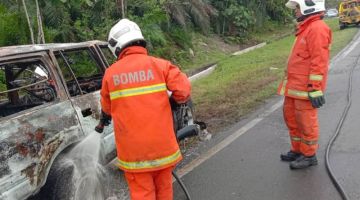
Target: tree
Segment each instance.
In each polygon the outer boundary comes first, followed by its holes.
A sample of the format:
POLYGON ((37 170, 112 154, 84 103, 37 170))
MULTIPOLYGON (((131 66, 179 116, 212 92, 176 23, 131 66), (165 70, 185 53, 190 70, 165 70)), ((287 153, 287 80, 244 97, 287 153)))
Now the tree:
POLYGON ((202 0, 166 0, 161 3, 164 5, 165 10, 174 22, 184 27, 191 26, 199 28, 201 32, 206 34, 210 32, 210 21, 212 16, 217 16, 217 11, 209 2, 202 0))
POLYGON ((30 33, 30 36, 32 44, 35 44, 34 36, 33 31, 32 24, 31 26, 30 18, 28 13, 26 3, 25 5, 25 0, 22 0, 22 2, 24 10, 28 25, 30 33))
POLYGON ((44 44, 45 42, 45 38, 43 28, 42 22, 42 18, 40 13, 40 9, 39 5, 38 0, 35 0, 36 2, 37 17, 38 31, 38 38, 37 42, 40 43, 44 44))
POLYGON ((23 44, 30 38, 32 43, 52 42, 76 42, 95 39, 106 40, 108 32, 114 24, 122 18, 128 18, 139 24, 148 43, 149 50, 157 55, 172 58, 186 57, 187 53, 192 46, 194 31, 205 35, 217 34, 231 41, 238 42, 252 36, 248 33, 264 29, 264 24, 268 26, 274 24, 266 21, 285 22, 291 11, 284 6, 287 0, 157 0, 57 0, 14 0, 1 0, 0 7, 0 45, 23 44))
POLYGON ((0 5, 0 46, 11 45, 24 44, 28 43, 29 39, 28 35, 29 28, 28 30, 28 25, 26 21, 23 16, 23 8, 21 3, 19 4, 7 4, 3 2, 0 5))
POLYGON ((286 22, 289 18, 291 15, 291 10, 285 7, 284 5, 285 1, 281 0, 267 0, 265 6, 266 4, 266 12, 267 16, 269 16, 271 20, 282 22, 286 22))

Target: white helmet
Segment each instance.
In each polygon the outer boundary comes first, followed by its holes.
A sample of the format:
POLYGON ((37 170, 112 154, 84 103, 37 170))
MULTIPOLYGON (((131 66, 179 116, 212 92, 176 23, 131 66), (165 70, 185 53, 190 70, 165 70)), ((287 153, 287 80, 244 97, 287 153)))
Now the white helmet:
POLYGON ((127 19, 121 19, 120 21, 111 28, 108 38, 109 45, 108 46, 116 58, 119 54, 122 50, 122 49, 132 42, 137 41, 145 41, 140 29, 138 25, 134 22, 127 19))
POLYGON ((325 8, 325 0, 289 0, 286 4, 287 7, 291 9, 296 9, 296 6, 299 5, 301 13, 305 16, 310 14, 319 12, 327 10, 325 8))

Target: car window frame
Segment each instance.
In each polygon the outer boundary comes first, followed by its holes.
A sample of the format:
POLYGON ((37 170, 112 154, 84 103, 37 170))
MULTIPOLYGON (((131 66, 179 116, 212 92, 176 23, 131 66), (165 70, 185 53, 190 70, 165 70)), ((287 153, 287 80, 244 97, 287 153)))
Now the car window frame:
MULTIPOLYGON (((60 78, 61 78, 61 82, 66 92, 67 97, 71 99, 72 98, 82 96, 87 94, 83 93, 81 95, 71 96, 71 95, 67 86, 65 77, 64 76, 57 59, 56 55, 60 52, 66 52, 77 51, 87 49, 90 51, 90 54, 93 58, 98 67, 99 66, 102 73, 105 74, 106 67, 104 63, 103 59, 96 48, 97 45, 91 45, 87 46, 83 46, 74 48, 68 48, 52 50, 51 55, 53 59, 54 64, 58 73, 60 78), (100 60, 100 61, 95 58, 97 56, 100 60)), ((75 78, 78 85, 76 86, 80 87, 77 79, 75 75, 73 74, 74 77, 72 78, 75 78)))
POLYGON ((24 114, 33 112, 43 108, 51 106, 67 99, 62 94, 61 96, 62 84, 58 82, 59 78, 54 71, 54 67, 50 61, 50 57, 48 56, 47 52, 33 52, 35 53, 30 53, 18 55, 14 55, 2 57, 0 59, 0 63, 3 64, 15 63, 19 62, 34 61, 39 61, 43 63, 45 68, 48 70, 49 76, 52 80, 53 79, 55 84, 56 96, 54 100, 50 102, 46 102, 40 105, 17 112, 0 118, 0 121, 4 121, 20 116, 24 114))
MULTIPOLYGON (((102 57, 102 58, 105 62, 104 61, 105 65, 105 68, 109 68, 113 63, 110 64, 108 60, 104 54, 104 53, 102 49, 103 48, 108 48, 108 45, 98 45, 98 50, 100 53, 102 57)), ((116 58, 115 60, 114 64, 116 62, 116 58)), ((110 52, 110 49, 109 50, 110 52)))

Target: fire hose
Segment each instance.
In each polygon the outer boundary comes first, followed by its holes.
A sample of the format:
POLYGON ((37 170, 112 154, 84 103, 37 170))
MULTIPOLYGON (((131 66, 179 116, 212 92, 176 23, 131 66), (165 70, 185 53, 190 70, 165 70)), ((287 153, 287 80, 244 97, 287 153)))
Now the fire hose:
POLYGON ((336 130, 334 134, 330 140, 326 148, 325 159, 325 163, 327 171, 335 187, 338 191, 340 195, 343 200, 348 200, 349 198, 348 194, 346 193, 344 189, 335 176, 330 163, 330 150, 340 133, 347 116, 352 103, 352 83, 354 71, 356 66, 358 66, 358 65, 360 61, 360 56, 352 67, 349 75, 349 79, 347 91, 347 104, 343 112, 340 120, 336 128, 336 130))

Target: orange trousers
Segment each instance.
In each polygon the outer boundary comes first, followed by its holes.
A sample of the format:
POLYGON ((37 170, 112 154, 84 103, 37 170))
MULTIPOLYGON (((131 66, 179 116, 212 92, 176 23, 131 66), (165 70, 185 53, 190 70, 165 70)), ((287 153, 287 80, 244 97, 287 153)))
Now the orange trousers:
POLYGON ((302 100, 289 97, 285 97, 283 109, 285 122, 288 128, 291 141, 291 151, 301 153, 306 156, 311 156, 315 155, 318 148, 319 130, 317 111, 317 109, 313 108, 309 100, 302 100))
POLYGON ((126 172, 124 174, 128 184, 130 192, 130 199, 133 200, 173 200, 172 173, 174 166, 163 169, 155 171, 138 173, 126 172))

